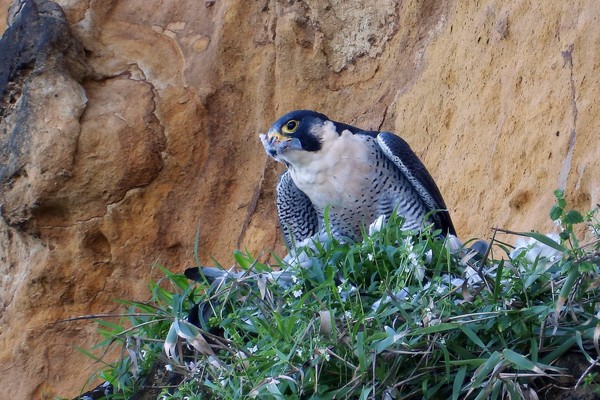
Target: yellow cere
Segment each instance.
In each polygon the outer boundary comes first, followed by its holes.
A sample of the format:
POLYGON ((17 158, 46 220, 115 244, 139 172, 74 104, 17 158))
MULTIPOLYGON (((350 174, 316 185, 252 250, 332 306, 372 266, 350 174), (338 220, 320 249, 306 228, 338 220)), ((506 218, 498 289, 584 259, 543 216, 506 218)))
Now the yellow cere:
POLYGON ((290 140, 291 138, 286 137, 281 134, 278 132, 274 131, 270 131, 267 136, 269 140, 270 139, 275 138, 278 142, 290 140))

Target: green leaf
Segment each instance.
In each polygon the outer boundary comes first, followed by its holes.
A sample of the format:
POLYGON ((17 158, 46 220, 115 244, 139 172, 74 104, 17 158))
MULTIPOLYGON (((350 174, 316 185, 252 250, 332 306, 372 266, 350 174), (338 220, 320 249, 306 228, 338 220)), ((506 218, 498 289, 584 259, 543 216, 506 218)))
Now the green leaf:
POLYGON ((536 258, 534 265, 535 269, 528 275, 524 283, 524 288, 526 289, 530 287, 534 283, 542 276, 546 275, 546 274, 555 264, 548 262, 539 262, 540 260, 536 258))
MULTIPOLYGON (((500 397, 500 393, 503 388, 503 381, 499 380, 495 380, 492 386, 492 389, 490 394, 488 400, 492 400, 499 399, 500 397)), ((509 398, 514 399, 518 399, 521 397, 512 395, 514 396, 509 398)))
POLYGON ((564 283, 560 291, 559 296, 556 302, 556 306, 555 311, 558 315, 562 310, 562 308, 567 300, 574 285, 576 281, 580 274, 576 264, 571 265, 564 283))
POLYGON ((452 394, 452 400, 456 400, 459 398, 462 387, 467 370, 467 366, 465 365, 461 367, 460 367, 455 377, 454 378, 452 394))
POLYGON ((368 365, 367 364, 367 354, 365 350, 364 332, 358 332, 356 336, 355 349, 355 353, 358 358, 360 369, 363 374, 367 369, 368 365))
POLYGON ((450 371, 451 365, 450 361, 450 356, 449 352, 447 348, 443 343, 444 342, 437 342, 438 346, 442 349, 442 351, 444 358, 444 365, 446 373, 446 378, 449 383, 450 379, 450 371))
POLYGON ((552 221, 556 221, 560 219, 563 214, 563 209, 557 205, 554 205, 551 210, 550 209, 549 215, 552 221))
POLYGON ((519 232, 520 235, 533 238, 538 241, 556 250, 564 253, 568 250, 567 248, 545 235, 541 234, 537 232, 519 232))
MULTIPOLYGON (((596 253, 600 245, 579 246, 573 226, 583 217, 577 212, 567 212, 563 192, 557 192, 557 204, 550 213, 564 223, 566 243, 531 231, 523 234, 565 255, 550 266, 549 260, 539 259, 532 265, 524 256, 508 262, 492 257, 481 270, 494 283, 492 292, 485 285, 468 287, 473 301, 465 301, 458 289, 447 283, 464 272, 464 267, 427 228, 416 236, 401 229, 401 218, 390 218, 381 231, 359 243, 340 243, 334 240, 305 249, 311 267, 291 270, 297 278, 292 287, 254 278, 251 274, 213 286, 193 283, 161 266, 152 266, 164 276, 149 283, 154 298, 146 304, 121 300, 130 315, 98 324, 105 337, 98 347, 123 346, 122 358, 113 364, 101 363, 102 373, 120 390, 114 398, 126 399, 142 381, 131 375, 132 360, 140 360, 139 369, 150 368, 144 362, 160 358, 164 348, 170 362, 183 376, 185 383, 173 389, 173 397, 241 399, 252 393, 256 398, 277 399, 306 397, 314 400, 338 398, 402 398, 501 399, 507 395, 517 398, 527 378, 511 378, 516 371, 547 373, 558 370, 548 364, 574 350, 590 351, 587 342, 600 338, 600 328, 594 333, 598 303, 596 253), (427 290, 408 266, 407 243, 410 238, 413 252, 421 257, 431 285, 427 290), (208 304, 206 326, 199 330, 182 317, 197 302, 208 304), (187 339, 191 358, 203 372, 201 378, 188 373, 178 352, 187 339), (423 327, 422 315, 433 312, 441 323, 423 327), (216 343, 209 342, 208 330, 214 327, 224 331, 216 343), (330 328, 324 329, 318 314, 326 309, 330 328), (375 300, 391 298, 373 307, 375 300), (340 283, 347 290, 339 293, 340 283), (570 301, 568 313, 564 305, 570 301)), ((258 271, 271 271, 271 265, 256 262, 251 254, 239 251, 233 256, 240 266, 258 271)), ((510 254, 510 246, 495 239, 494 248, 510 254)), ((545 377, 539 376, 540 385, 553 384, 545 377)))
POLYGON ((489 351, 487 347, 475 333, 473 330, 466 325, 459 325, 459 329, 467 336, 468 336, 470 340, 482 349, 482 350, 489 351))
POLYGON ((498 264, 496 274, 496 278, 494 283, 493 302, 494 304, 497 303, 501 291, 502 285, 502 279, 503 275, 504 263, 505 260, 501 260, 498 264))
POLYGON ((562 221, 566 224, 577 224, 583 222, 583 217, 580 212, 579 212, 575 210, 572 210, 568 212, 563 216, 562 221))
POLYGON ((576 345, 577 341, 575 337, 571 336, 566 338, 564 342, 563 342, 555 349, 546 355, 542 358, 541 363, 548 364, 552 363, 559 358, 569 351, 570 349, 576 345))
POLYGON ((440 332, 457 329, 461 327, 461 324, 457 323, 441 323, 439 324, 417 329, 411 332, 406 333, 411 336, 417 335, 423 335, 427 334, 440 332))
POLYGON ((473 358, 469 359, 463 359, 451 361, 451 364, 455 366, 463 366, 463 365, 472 367, 477 368, 484 364, 489 359, 485 358, 473 358))
POLYGON ((183 320, 176 320, 173 325, 175 325, 178 335, 186 339, 192 339, 200 333, 197 327, 183 320))
POLYGON ((233 255, 234 259, 238 264, 240 268, 244 270, 248 270, 252 265, 254 261, 249 257, 245 254, 238 250, 236 250, 233 255))
POLYGON ((92 353, 90 352, 89 351, 77 346, 75 346, 76 351, 77 350, 88 357, 89 358, 97 362, 102 362, 102 360, 92 353))
POLYGON ((118 324, 114 323, 104 320, 97 320, 98 324, 106 327, 111 329, 112 330, 111 334, 116 335, 123 331, 125 328, 122 326, 118 324))
POLYGON ((367 386, 361 390, 361 394, 360 395, 359 400, 365 400, 369 399, 371 391, 373 391, 374 388, 371 386, 367 386))
POLYGON ((564 209, 565 205, 566 207, 566 202, 564 196, 564 191, 560 189, 558 189, 554 191, 554 195, 557 201, 557 203, 560 207, 564 209))
POLYGON ((489 376, 494 370, 503 360, 503 356, 500 352, 496 351, 492 353, 485 363, 476 370, 473 376, 471 384, 471 388, 479 387, 489 376))
POLYGON ((507 361, 511 362, 513 365, 522 370, 531 371, 542 374, 546 374, 540 368, 536 366, 533 362, 523 355, 509 349, 504 349, 502 353, 507 361))
POLYGON ((516 399, 521 398, 521 395, 522 391, 518 389, 517 385, 518 385, 516 382, 512 381, 506 381, 505 380, 504 385, 509 394, 511 399, 516 399))
POLYGON ((386 326, 385 328, 385 333, 387 337, 377 343, 375 347, 375 350, 378 354, 387 349, 397 342, 403 339, 407 335, 403 332, 398 333, 391 328, 386 326))

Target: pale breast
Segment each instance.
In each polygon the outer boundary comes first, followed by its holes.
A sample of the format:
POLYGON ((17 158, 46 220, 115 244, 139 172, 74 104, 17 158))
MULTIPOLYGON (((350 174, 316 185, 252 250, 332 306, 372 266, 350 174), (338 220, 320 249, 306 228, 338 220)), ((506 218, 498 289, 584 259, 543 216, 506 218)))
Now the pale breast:
POLYGON ((316 154, 307 154, 310 159, 304 160, 300 167, 291 167, 290 172, 293 179, 299 189, 306 193, 316 207, 322 209, 329 205, 335 208, 342 208, 352 206, 371 184, 373 167, 371 161, 376 150, 372 144, 376 143, 369 137, 362 135, 354 135, 349 132, 344 132, 340 137, 330 143, 325 143, 321 151, 316 154), (369 145, 364 144, 368 141, 369 145))
POLYGON ((396 209, 406 220, 405 229, 417 229, 426 213, 426 207, 412 186, 396 166, 385 156, 374 138, 366 135, 353 135, 349 132, 345 132, 336 140, 325 144, 320 152, 302 155, 305 159, 295 167, 290 167, 290 173, 297 186, 309 197, 318 213, 322 213, 329 205, 329 215, 333 231, 337 236, 344 237, 357 241, 361 239, 361 227, 367 227, 380 215, 388 216, 396 209))

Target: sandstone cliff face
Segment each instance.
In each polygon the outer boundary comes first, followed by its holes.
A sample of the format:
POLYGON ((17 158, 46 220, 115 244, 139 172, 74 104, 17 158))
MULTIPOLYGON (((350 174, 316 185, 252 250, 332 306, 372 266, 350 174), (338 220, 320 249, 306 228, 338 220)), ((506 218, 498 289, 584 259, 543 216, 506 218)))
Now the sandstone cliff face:
POLYGON ((63 318, 116 310, 112 298, 143 299, 156 261, 177 272, 192 264, 195 233, 200 228, 200 259, 209 264, 211 256, 228 266, 233 249, 246 248, 256 255, 283 252, 274 209, 274 186, 281 167, 266 157, 256 136, 281 114, 300 107, 318 110, 337 120, 372 129, 387 129, 402 135, 420 155, 440 187, 461 238, 488 237, 492 226, 547 231, 553 228, 547 217, 555 187, 564 188, 573 206, 584 211, 600 201, 600 171, 598 143, 600 83, 600 11, 595 0, 530 2, 514 1, 386 1, 180 0, 59 0, 56 4, 46 0, 0 1, 0 31, 4 31, 0 52, 0 121, 0 361, 2 372, 0 397, 20 399, 75 395, 93 368, 91 361, 73 350, 73 345, 87 348, 97 341, 94 325, 88 322, 56 323, 63 318))

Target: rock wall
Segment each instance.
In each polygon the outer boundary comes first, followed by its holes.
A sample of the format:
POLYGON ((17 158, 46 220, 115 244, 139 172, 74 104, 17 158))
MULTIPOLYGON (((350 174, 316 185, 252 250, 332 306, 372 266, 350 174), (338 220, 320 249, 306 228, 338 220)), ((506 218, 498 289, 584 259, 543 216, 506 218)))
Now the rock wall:
POLYGON ((233 249, 246 248, 256 255, 283 254, 274 209, 274 184, 282 168, 266 158, 257 135, 282 113, 299 108, 316 109, 337 120, 372 129, 388 129, 403 136, 423 160, 441 188, 461 238, 489 237, 492 225, 511 229, 548 231, 553 228, 547 217, 556 187, 565 189, 572 204, 584 212, 600 201, 600 171, 598 143, 600 83, 600 11, 595 0, 566 2, 419 0, 405 1, 325 0, 58 0, 58 5, 46 0, 0 1, 0 141, 0 364, 2 368, 0 398, 27 399, 75 396, 96 366, 72 346, 88 348, 98 340, 93 322, 56 322, 64 318, 117 310, 112 298, 146 300, 148 279, 160 276, 152 267, 157 262, 177 272, 192 264, 196 229, 200 229, 199 254, 205 264, 213 258, 228 266, 233 249))

